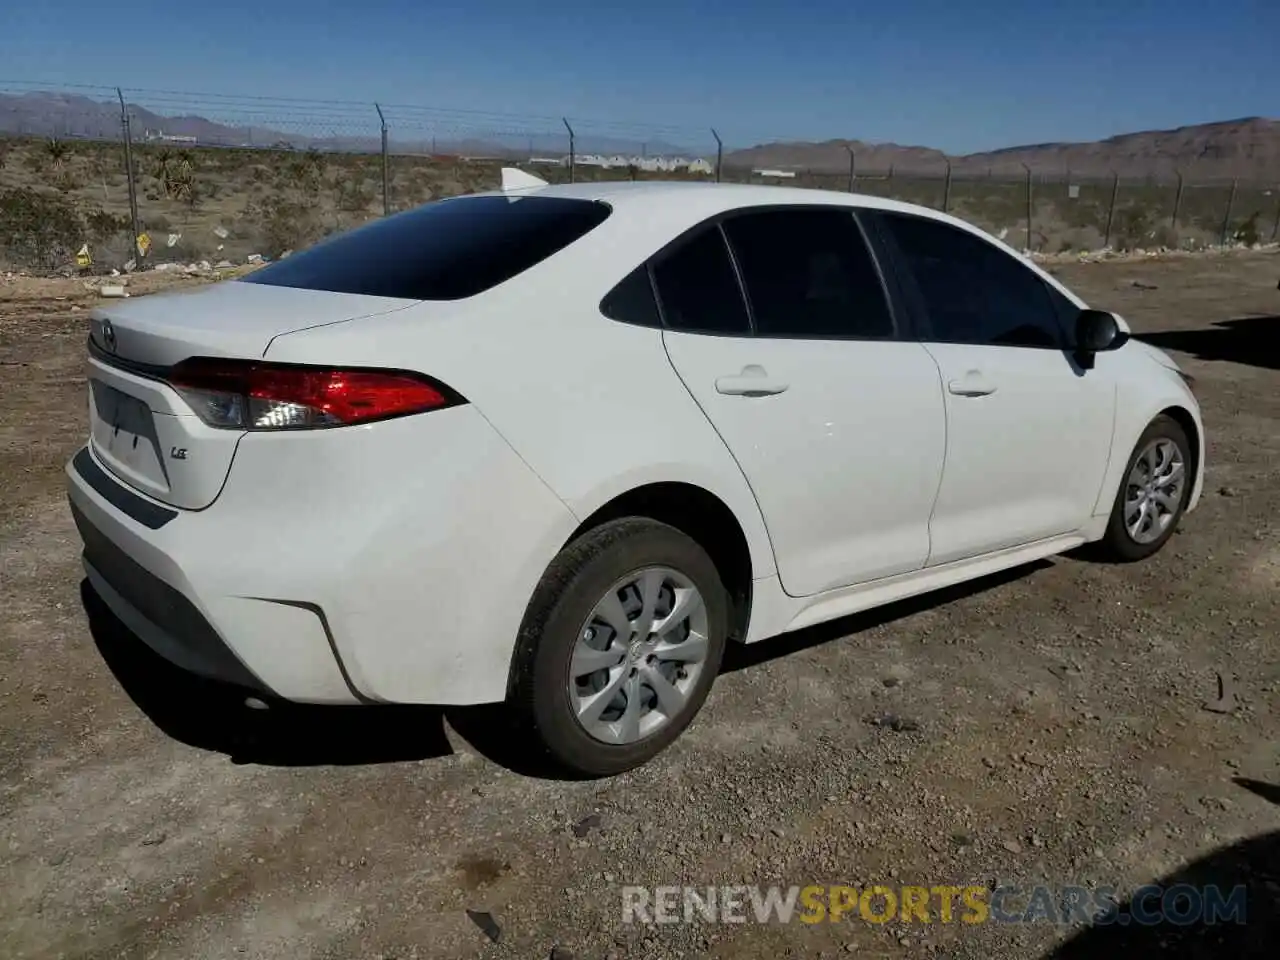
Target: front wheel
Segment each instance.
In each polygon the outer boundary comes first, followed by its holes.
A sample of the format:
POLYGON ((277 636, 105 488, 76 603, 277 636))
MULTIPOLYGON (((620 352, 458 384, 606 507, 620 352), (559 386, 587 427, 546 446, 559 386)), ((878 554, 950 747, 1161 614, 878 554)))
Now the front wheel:
POLYGON ((552 563, 534 593, 521 628, 515 664, 512 702, 556 764, 580 775, 599 776, 619 773, 647 762, 681 734, 705 701, 721 662, 728 629, 727 595, 714 564, 699 544, 672 526, 643 518, 623 518, 593 529, 566 547, 552 563))
POLYGON ((1161 549, 1174 532, 1188 501, 1194 479, 1189 441, 1183 428, 1171 418, 1161 415, 1151 422, 1140 438, 1126 467, 1106 532, 1099 546, 1104 556, 1115 561, 1130 562, 1145 559, 1161 549))

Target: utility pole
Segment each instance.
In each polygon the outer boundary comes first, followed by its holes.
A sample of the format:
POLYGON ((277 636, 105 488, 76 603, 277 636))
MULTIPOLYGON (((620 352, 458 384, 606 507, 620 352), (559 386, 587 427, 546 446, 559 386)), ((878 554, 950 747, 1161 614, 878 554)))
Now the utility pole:
POLYGON ((129 202, 131 216, 133 259, 141 259, 143 254, 139 247, 139 239, 141 232, 138 211, 135 175, 132 154, 130 120, 121 89, 117 87, 117 93, 120 104, 129 202))

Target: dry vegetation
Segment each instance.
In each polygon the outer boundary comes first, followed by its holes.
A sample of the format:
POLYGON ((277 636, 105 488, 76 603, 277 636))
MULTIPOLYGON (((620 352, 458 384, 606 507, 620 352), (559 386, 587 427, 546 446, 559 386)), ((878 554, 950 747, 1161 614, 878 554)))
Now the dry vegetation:
MULTIPOLYGON (((148 261, 243 261, 250 253, 273 257, 383 213, 381 157, 310 152, 138 145, 134 151, 140 225, 154 240, 148 261)), ((121 266, 130 256, 129 198, 122 148, 117 143, 0 138, 0 267, 47 272, 74 270, 75 252, 87 242, 97 270, 121 266)), ((1201 247, 1227 239, 1248 244, 1275 239, 1278 196, 1265 189, 1239 188, 1228 212, 1230 187, 1187 187, 1174 224, 1175 187, 1150 184, 1121 186, 1112 218, 1110 241, 1116 248, 1201 247)), ((1066 182, 1037 182, 1033 188, 1031 247, 1046 253, 1103 247, 1111 198, 1110 184, 1083 183, 1077 198, 1069 198, 1066 182)), ((435 156, 395 156, 389 163, 390 208, 403 209, 437 198, 496 187, 502 162, 435 156)), ((956 179, 951 185, 949 209, 1019 246, 1026 246, 1026 187, 1022 182, 956 179)), ((936 207, 944 205, 944 179, 900 173, 859 177, 857 190, 936 207)), ((786 184, 847 190, 848 176, 802 173, 786 184)), ((627 169, 578 167, 577 179, 653 177, 627 169)), ((567 179, 567 169, 543 166, 535 171, 553 181, 567 179)), ((746 170, 726 169, 725 180, 762 180, 746 170)))

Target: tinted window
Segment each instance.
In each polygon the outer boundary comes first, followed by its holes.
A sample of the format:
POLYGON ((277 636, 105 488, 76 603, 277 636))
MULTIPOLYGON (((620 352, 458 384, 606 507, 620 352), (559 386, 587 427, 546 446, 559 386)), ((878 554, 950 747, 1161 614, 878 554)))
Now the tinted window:
POLYGON ((601 310, 605 316, 618 321, 636 325, 657 327, 661 325, 647 266, 642 265, 630 274, 605 296, 601 303, 601 310))
POLYGON ((1045 347, 1064 346, 1056 312, 1042 280, 1010 255, 977 236, 934 220, 886 213, 881 218, 901 252, 907 268, 924 300, 932 338, 939 341, 1014 346, 1045 347))
POLYGON ((750 334, 750 324, 738 280, 721 233, 717 227, 708 227, 653 266, 653 276, 666 325, 672 329, 699 332, 750 334))
POLYGON ((878 272, 850 210, 777 210, 742 214, 725 221, 724 228, 739 264, 758 335, 809 337, 852 337, 885 338, 893 336, 893 324, 878 272))
POLYGON ((1059 326, 1069 342, 1073 343, 1076 324, 1081 309, 1069 300, 1055 288, 1046 283, 1045 285, 1059 321, 1059 326))
POLYGON ((373 221, 268 266, 244 278, 248 282, 288 287, 419 300, 454 300, 473 296, 500 284, 526 270, 583 236, 606 219, 611 209, 598 202, 565 198, 482 196, 437 201, 403 213, 373 221))

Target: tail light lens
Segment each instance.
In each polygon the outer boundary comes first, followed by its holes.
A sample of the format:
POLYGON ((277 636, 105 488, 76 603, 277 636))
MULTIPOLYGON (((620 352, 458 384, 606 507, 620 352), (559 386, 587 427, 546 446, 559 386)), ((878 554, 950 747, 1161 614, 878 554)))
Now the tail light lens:
POLYGON ((466 401, 451 390, 422 375, 398 371, 341 369, 195 357, 177 364, 165 377, 204 422, 214 427, 254 430, 279 430, 335 427, 369 422, 449 407, 466 401))

